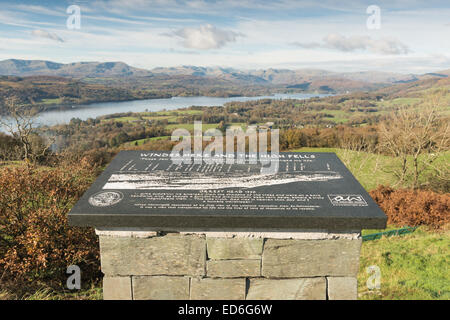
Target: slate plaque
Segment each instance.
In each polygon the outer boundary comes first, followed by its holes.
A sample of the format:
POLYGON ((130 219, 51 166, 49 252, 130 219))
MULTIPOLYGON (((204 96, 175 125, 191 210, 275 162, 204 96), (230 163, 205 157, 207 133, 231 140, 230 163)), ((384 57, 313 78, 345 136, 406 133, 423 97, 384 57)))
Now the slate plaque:
POLYGON ((211 230, 253 229, 280 230, 308 229, 355 230, 366 228, 385 228, 387 217, 334 153, 281 153, 275 157, 278 161, 278 172, 267 172, 268 164, 261 163, 261 155, 235 154, 233 163, 211 164, 194 162, 177 164, 172 161, 169 152, 151 151, 121 151, 68 214, 70 225, 104 227, 147 227, 162 230, 194 229, 211 230), (245 163, 237 163, 238 158, 245 163))

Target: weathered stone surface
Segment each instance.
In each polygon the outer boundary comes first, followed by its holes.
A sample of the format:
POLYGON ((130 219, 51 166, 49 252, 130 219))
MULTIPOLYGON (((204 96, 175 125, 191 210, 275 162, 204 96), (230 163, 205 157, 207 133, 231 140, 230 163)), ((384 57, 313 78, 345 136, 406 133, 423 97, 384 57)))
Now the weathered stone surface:
POLYGON ((96 235, 100 236, 123 237, 128 237, 147 238, 154 237, 158 235, 159 234, 155 231, 151 230, 141 230, 138 228, 124 228, 126 227, 118 228, 101 228, 101 227, 95 229, 96 235))
POLYGON ((256 277, 260 276, 261 272, 261 260, 259 259, 257 260, 211 260, 207 261, 207 276, 210 277, 234 278, 239 277, 256 277))
POLYGON ((327 277, 328 296, 329 300, 357 300, 357 277, 327 277))
POLYGON ((221 260, 224 259, 257 259, 261 257, 262 250, 263 246, 263 239, 235 238, 207 238, 207 245, 208 257, 211 259, 221 260))
POLYGON ((241 300, 245 299, 246 285, 246 278, 238 279, 215 279, 203 278, 205 279, 191 278, 191 292, 190 296, 192 300, 241 300))
POLYGON ((188 231, 186 230, 179 232, 182 234, 203 234, 208 238, 246 238, 255 239, 259 238, 282 239, 299 239, 308 240, 331 239, 345 238, 346 239, 357 239, 360 235, 360 230, 335 232, 322 229, 280 229, 275 229, 271 228, 271 232, 266 229, 250 228, 245 229, 241 228, 236 228, 231 231, 212 231, 192 230, 188 231))
POLYGON ((359 266, 359 259, 361 243, 361 239, 355 240, 340 239, 334 240, 282 240, 268 239, 264 245, 264 250, 262 260, 262 275, 265 277, 290 278, 316 276, 356 276, 359 266))
POLYGON ((280 279, 251 279, 247 296, 247 300, 326 300, 326 281, 324 277, 319 277, 317 278, 280 279))
POLYGON ((189 299, 189 291, 190 281, 189 277, 158 276, 137 276, 132 278, 133 288, 133 300, 185 300, 189 299))
POLYGON ((103 300, 132 300, 132 292, 131 277, 103 277, 103 300))
POLYGON ((206 242, 204 238, 193 236, 168 236, 148 238, 131 238, 109 237, 100 236, 101 264, 103 273, 110 275, 187 275, 200 276, 205 274, 206 264, 206 242))

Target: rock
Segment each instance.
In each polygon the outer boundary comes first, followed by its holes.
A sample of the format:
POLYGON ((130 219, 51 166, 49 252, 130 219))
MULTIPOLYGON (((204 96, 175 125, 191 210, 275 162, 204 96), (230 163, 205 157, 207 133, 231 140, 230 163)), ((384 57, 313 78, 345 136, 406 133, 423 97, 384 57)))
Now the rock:
POLYGON ((168 275, 201 276, 205 274, 206 262, 206 243, 205 239, 197 236, 169 236, 149 238, 131 238, 109 237, 100 236, 101 264, 103 273, 107 275, 168 275))
POLYGON ((245 299, 246 287, 246 281, 244 278, 240 279, 211 279, 207 278, 201 279, 191 278, 191 300, 241 300, 245 299))
POLYGON ((260 276, 261 272, 261 259, 257 260, 211 260, 207 261, 207 276, 210 277, 234 278, 237 277, 256 277, 260 276))
POLYGON ((158 276, 137 276, 132 278, 133 284, 133 300, 188 300, 189 296, 190 278, 188 277, 158 276))
POLYGON ((131 277, 103 277, 103 300, 132 300, 132 292, 131 277))
POLYGON ((237 238, 207 238, 207 250, 209 259, 214 259, 218 260, 227 259, 257 259, 261 257, 263 246, 263 239, 237 238))
POLYGON ((329 300, 357 300, 357 277, 327 277, 328 296, 329 300))
POLYGON ((281 279, 251 279, 247 296, 247 300, 326 300, 326 280, 322 277, 318 277, 316 278, 281 279))
POLYGON ((361 243, 361 239, 355 240, 340 239, 334 240, 285 240, 267 239, 264 245, 264 250, 262 260, 262 274, 264 277, 279 278, 292 278, 318 276, 356 276, 359 268, 359 259, 361 243))

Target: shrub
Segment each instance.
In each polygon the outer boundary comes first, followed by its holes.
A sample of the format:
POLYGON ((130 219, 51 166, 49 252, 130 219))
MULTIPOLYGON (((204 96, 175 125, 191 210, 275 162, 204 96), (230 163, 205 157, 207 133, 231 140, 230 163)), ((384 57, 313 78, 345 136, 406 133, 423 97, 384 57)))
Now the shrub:
POLYGON ((104 166, 111 162, 112 158, 117 154, 117 152, 103 148, 94 149, 87 151, 80 151, 68 150, 62 153, 60 157, 58 162, 56 162, 56 167, 63 165, 67 167, 76 166, 81 162, 85 164, 87 168, 91 167, 95 171, 96 168, 104 166))
POLYGON ((416 226, 421 225, 426 225, 435 229, 440 229, 450 222, 450 194, 441 194, 430 191, 405 189, 399 189, 395 190, 390 187, 380 186, 378 188, 370 192, 371 197, 375 200, 388 217, 388 224, 416 226))
POLYGON ((68 226, 67 221, 67 213, 76 201, 89 186, 95 177, 93 168, 85 162, 81 161, 78 166, 47 169, 22 167, 0 169, 0 284, 21 283, 25 286, 44 281, 49 286, 62 286, 67 278, 66 269, 69 265, 77 264, 82 269, 82 282, 87 283, 100 277, 98 241, 93 229, 68 226))

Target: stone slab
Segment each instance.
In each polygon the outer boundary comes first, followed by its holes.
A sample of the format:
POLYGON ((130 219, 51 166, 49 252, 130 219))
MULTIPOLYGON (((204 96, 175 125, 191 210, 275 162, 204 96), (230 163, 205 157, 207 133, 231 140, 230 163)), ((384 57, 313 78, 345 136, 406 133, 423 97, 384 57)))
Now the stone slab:
POLYGON ((207 276, 214 278, 216 277, 223 278, 254 277, 257 277, 261 275, 261 259, 257 260, 211 260, 207 261, 207 276))
POLYGON ((260 258, 262 253, 263 247, 263 239, 237 238, 206 238, 207 246, 207 253, 209 259, 221 260, 240 259, 256 259, 260 258))
POLYGON ((318 277, 316 278, 282 279, 250 279, 249 289, 247 295, 247 300, 326 300, 326 281, 324 277, 318 277))
POLYGON ((152 276, 132 276, 133 290, 133 300, 189 300, 190 277, 152 276))
POLYGON ((243 157, 245 163, 221 164, 214 165, 202 163, 175 164, 167 152, 153 151, 121 151, 107 168, 75 205, 69 214, 70 225, 102 227, 151 227, 155 230, 169 231, 184 228, 197 228, 231 230, 238 228, 289 229, 360 230, 364 228, 384 228, 387 220, 385 215, 334 153, 283 153, 271 155, 278 167, 278 171, 268 173, 264 170, 265 166, 258 160, 254 165, 248 161, 250 155, 234 154, 235 159, 243 157))
POLYGON ((205 239, 197 236, 168 236, 149 238, 126 238, 118 237, 100 236, 101 267, 104 274, 109 275, 185 275, 200 276, 205 274, 206 262, 206 243, 205 239))
MULTIPOLYGON (((275 230, 271 231, 252 229, 253 230, 239 228, 232 231, 210 231, 199 228, 195 230, 188 230, 184 229, 170 230, 174 233, 178 233, 182 235, 202 235, 208 238, 256 238, 287 239, 302 239, 306 240, 333 239, 357 239, 360 235, 360 230, 349 231, 345 232, 330 232, 326 230, 318 230, 302 229, 291 230, 287 229, 283 230, 275 230)), ((130 237, 147 238, 157 236, 159 231, 157 231, 147 228, 128 228, 112 227, 106 228, 96 228, 96 233, 97 235, 117 237, 130 237)))
POLYGON ((361 244, 361 239, 355 240, 340 239, 334 240, 285 240, 267 239, 264 245, 264 249, 262 259, 262 275, 266 277, 287 278, 317 276, 356 276, 359 268, 359 260, 361 244))
POLYGON ((237 230, 224 232, 222 231, 213 231, 207 232, 203 231, 180 232, 183 234, 204 234, 208 238, 255 238, 286 239, 301 239, 308 240, 331 239, 357 239, 360 235, 360 231, 346 232, 329 232, 326 230, 289 230, 267 231, 250 230, 244 231, 237 230))
POLYGON ((327 277, 328 299, 331 300, 357 300, 357 277, 327 277))
POLYGON ((103 277, 103 300, 132 300, 132 288, 131 277, 103 277))
POLYGON ((242 278, 238 279, 215 279, 205 278, 201 279, 197 278, 191 278, 191 293, 190 295, 192 300, 244 300, 246 292, 246 279, 242 278))
POLYGON ((95 231, 98 236, 124 237, 125 237, 148 238, 157 236, 159 232, 153 230, 149 231, 140 230, 136 228, 96 228, 95 231))

